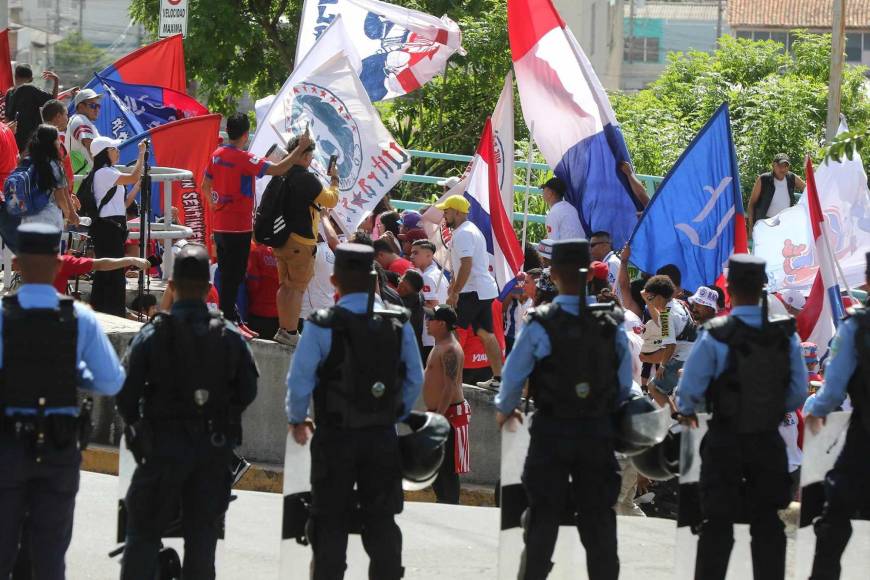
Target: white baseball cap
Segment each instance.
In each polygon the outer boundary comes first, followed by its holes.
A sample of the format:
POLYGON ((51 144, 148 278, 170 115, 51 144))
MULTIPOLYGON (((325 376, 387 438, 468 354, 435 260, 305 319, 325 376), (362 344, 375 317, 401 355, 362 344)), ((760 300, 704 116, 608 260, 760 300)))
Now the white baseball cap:
POLYGON ((713 289, 701 285, 692 296, 688 298, 688 302, 712 308, 717 310, 718 304, 718 293, 713 289))
POLYGON ((543 258, 550 259, 552 255, 552 250, 554 241, 550 239, 544 239, 539 242, 537 247, 537 251, 543 258))
POLYGON ((87 88, 79 91, 75 96, 73 100, 73 103, 76 107, 83 102, 89 100, 94 99, 100 97, 94 90, 87 88))
POLYGON ((795 309, 800 310, 806 305, 806 299, 800 291, 795 289, 786 289, 781 294, 782 300, 786 305, 795 309))
POLYGON ((114 148, 118 148, 122 142, 121 140, 114 139, 104 136, 100 136, 93 139, 90 146, 90 151, 92 156, 95 157, 104 150, 111 147, 114 148))
POLYGON ((437 181, 437 186, 446 187, 449 189, 455 187, 460 181, 460 177, 453 176, 448 178, 437 181))

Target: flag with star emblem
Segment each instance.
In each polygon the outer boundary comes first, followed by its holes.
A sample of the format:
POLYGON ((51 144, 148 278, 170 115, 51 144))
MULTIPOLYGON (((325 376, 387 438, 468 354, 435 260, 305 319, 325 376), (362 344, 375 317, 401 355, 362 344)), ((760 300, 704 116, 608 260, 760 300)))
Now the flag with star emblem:
POLYGON ((383 124, 352 64, 344 53, 339 53, 297 81, 286 83, 267 114, 267 121, 285 143, 307 130, 316 142, 316 148, 310 169, 321 177, 324 184, 328 184, 327 169, 331 157, 335 155, 339 179, 339 203, 332 213, 345 233, 353 233, 363 220, 369 216, 378 202, 402 177, 410 165, 410 155, 401 147, 383 124))

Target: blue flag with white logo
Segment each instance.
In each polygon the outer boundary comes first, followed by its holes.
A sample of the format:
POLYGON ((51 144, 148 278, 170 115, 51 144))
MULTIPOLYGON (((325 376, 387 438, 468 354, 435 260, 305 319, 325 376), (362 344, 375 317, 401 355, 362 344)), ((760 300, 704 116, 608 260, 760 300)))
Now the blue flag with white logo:
POLYGON ((94 122, 100 135, 106 136, 125 141, 145 131, 145 129, 133 113, 118 97, 113 91, 105 90, 101 94, 99 118, 94 122))
POLYGON ((674 264, 680 269, 683 289, 692 292, 699 286, 715 284, 732 253, 746 253, 746 230, 738 167, 731 131, 728 107, 726 102, 716 112, 683 153, 658 189, 637 225, 631 237, 631 262, 642 271, 652 273, 666 264, 674 264))

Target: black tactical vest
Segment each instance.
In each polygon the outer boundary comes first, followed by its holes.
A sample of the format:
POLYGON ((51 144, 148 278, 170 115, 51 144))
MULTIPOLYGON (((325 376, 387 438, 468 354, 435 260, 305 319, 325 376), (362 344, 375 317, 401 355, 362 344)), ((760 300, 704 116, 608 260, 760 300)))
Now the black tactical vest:
POLYGON ((580 316, 571 314, 554 303, 533 310, 529 315, 530 321, 538 322, 547 333, 551 347, 551 354, 537 363, 530 376, 529 383, 530 394, 538 410, 545 415, 563 418, 596 418, 608 415, 615 411, 619 385, 617 371, 619 364, 615 343, 615 335, 622 321, 622 310, 584 310, 580 316))
MULTIPOLYGON (((773 174, 769 172, 759 176, 761 186, 761 190, 759 198, 756 204, 753 218, 755 222, 765 219, 775 194, 775 184, 773 174)), ((791 172, 787 172, 785 178, 791 206, 795 205, 795 175, 791 172)))
POLYGON ((714 339, 727 345, 729 350, 727 366, 724 372, 712 382, 706 394, 708 406, 717 425, 723 426, 742 434, 757 433, 776 430, 781 422, 786 411, 785 404, 790 378, 790 341, 796 330, 795 320, 790 317, 774 317, 761 328, 755 328, 732 316, 714 318, 704 326, 714 339))
POLYGON ((858 307, 849 309, 850 318, 854 319, 858 326, 854 339, 856 352, 852 354, 857 358, 857 367, 850 380, 848 387, 848 392, 852 401, 854 409, 853 416, 859 417, 866 430, 870 431, 870 310, 866 307, 858 307))
POLYGON ((314 313, 309 320, 319 326, 332 329, 331 350, 318 371, 318 380, 313 396, 316 422, 320 425, 350 429, 394 425, 403 412, 402 387, 405 371, 401 358, 403 324, 409 319, 405 309, 389 307, 387 311, 376 311, 370 319, 367 314, 355 314, 342 307, 335 306, 314 313))
POLYGON ((230 343, 224 317, 220 312, 212 312, 206 320, 193 321, 164 313, 158 314, 151 322, 155 329, 151 341, 148 384, 145 391, 145 406, 143 415, 146 419, 169 420, 196 420, 205 419, 218 421, 217 427, 223 427, 229 419, 229 409, 231 401, 230 382, 239 365, 238 352, 230 343))
POLYGON ((17 295, 13 294, 2 298, 3 318, 3 352, 2 385, 0 392, 0 404, 10 407, 36 408, 41 407, 74 407, 78 405, 77 398, 78 371, 77 366, 77 319, 74 308, 74 300, 70 297, 62 296, 57 309, 21 308, 17 295))

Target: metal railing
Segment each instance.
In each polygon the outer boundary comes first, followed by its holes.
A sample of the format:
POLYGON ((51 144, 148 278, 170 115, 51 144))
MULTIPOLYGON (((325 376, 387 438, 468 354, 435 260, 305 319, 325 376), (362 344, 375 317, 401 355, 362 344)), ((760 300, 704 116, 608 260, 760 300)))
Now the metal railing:
MULTIPOLYGON (((418 150, 407 150, 413 158, 432 159, 466 164, 473 160, 473 156, 418 150)), ((446 177, 414 174, 406 174, 402 177, 402 181, 428 185, 435 185, 446 177)), ((638 179, 643 183, 651 198, 654 194, 657 186, 662 182, 663 177, 644 175, 637 175, 638 179)), ((390 204, 399 209, 417 210, 430 205, 426 203, 393 199, 390 204)), ((529 163, 524 160, 517 159, 513 162, 516 168, 526 169, 530 164, 532 170, 551 172, 550 167, 543 163, 529 163)), ((529 214, 528 223, 545 223, 545 216, 538 214, 529 214)), ((522 222, 524 218, 523 213, 513 212, 513 222, 522 222)), ((514 192, 525 193, 526 189, 524 184, 514 184, 514 192)), ((541 188, 533 186, 529 188, 530 195, 541 195, 541 188)))

